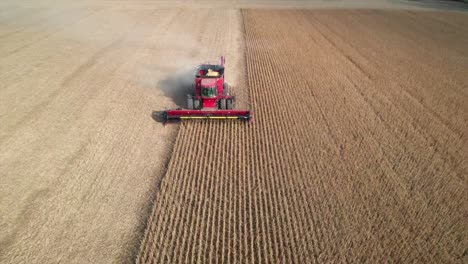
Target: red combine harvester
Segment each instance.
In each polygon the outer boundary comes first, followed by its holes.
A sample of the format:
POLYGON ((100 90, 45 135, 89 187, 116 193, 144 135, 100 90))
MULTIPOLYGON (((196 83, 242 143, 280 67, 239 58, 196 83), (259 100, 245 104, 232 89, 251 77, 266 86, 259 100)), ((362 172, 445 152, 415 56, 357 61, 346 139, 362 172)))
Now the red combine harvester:
POLYGON ((176 109, 163 112, 163 118, 165 123, 171 120, 196 119, 236 119, 248 121, 252 120, 251 112, 248 110, 237 110, 233 109, 235 104, 235 97, 230 95, 229 91, 229 87, 225 80, 224 72, 225 68, 225 60, 222 55, 220 65, 214 64, 204 64, 197 66, 195 74, 195 83, 193 86, 193 92, 187 95, 187 109, 176 109))

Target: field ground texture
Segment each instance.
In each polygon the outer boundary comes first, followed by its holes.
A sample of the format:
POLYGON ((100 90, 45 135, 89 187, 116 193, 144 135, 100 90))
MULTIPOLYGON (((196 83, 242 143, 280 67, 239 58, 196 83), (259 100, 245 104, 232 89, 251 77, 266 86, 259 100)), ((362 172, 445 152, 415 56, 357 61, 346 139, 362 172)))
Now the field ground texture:
POLYGON ((232 260, 325 260, 337 258, 384 258, 458 261, 466 259, 466 226, 459 220, 466 215, 466 156, 467 96, 466 15, 459 13, 430 13, 365 11, 289 12, 247 11, 242 15, 238 8, 395 8, 416 9, 431 7, 462 10, 465 6, 432 1, 428 6, 414 1, 275 1, 158 1, 106 1, 4 0, 0 5, 0 263, 84 263, 132 262, 140 250, 138 261, 223 259, 232 260), (185 87, 190 81, 190 67, 207 60, 216 60, 222 54, 227 56, 227 77, 240 101, 239 107, 248 107, 249 98, 257 119, 253 125, 224 123, 192 123, 165 127, 153 120, 152 112, 183 105, 185 87), (149 216, 148 229, 142 236, 149 216))
POLYGON ((141 263, 206 263, 210 262, 295 263, 363 262, 380 263, 391 259, 396 262, 466 263, 468 243, 467 230, 467 188, 468 74, 468 18, 466 14, 398 11, 274 11, 250 10, 243 12, 249 94, 255 116, 255 124, 223 123, 185 123, 181 126, 167 173, 157 196, 137 261, 141 263))
POLYGON ((83 0, 67 1, 45 0, 5 0, 0 3, 0 7, 4 7, 8 8, 15 7, 19 7, 28 8, 33 7, 48 8, 52 7, 73 8, 82 7, 95 8, 100 7, 118 9, 175 8, 173 7, 186 8, 234 9, 251 8, 271 8, 290 9, 305 8, 322 9, 337 8, 354 9, 358 8, 373 9, 417 9, 464 10, 468 9, 466 1, 456 0, 137 0, 133 1, 125 0, 83 0))
POLYGON ((130 261, 136 253, 153 198, 166 167, 178 130, 177 126, 164 127, 152 118, 153 111, 177 107, 186 92, 178 88, 192 77, 192 66, 209 59, 216 60, 221 53, 227 56, 227 80, 236 85, 235 80, 246 79, 236 75, 240 58, 237 56, 242 38, 240 11, 232 9, 220 10, 213 14, 207 9, 196 12, 180 8, 138 10, 99 8, 56 9, 52 8, 12 9, 0 11, 0 184, 0 262, 24 263, 85 262, 100 263, 130 261), (207 18, 226 21, 207 27, 207 18))

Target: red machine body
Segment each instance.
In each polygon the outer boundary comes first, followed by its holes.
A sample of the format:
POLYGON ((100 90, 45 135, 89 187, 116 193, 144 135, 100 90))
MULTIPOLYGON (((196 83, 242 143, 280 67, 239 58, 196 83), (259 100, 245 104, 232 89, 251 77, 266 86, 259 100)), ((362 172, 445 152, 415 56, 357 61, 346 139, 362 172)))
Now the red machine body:
POLYGON ((187 109, 179 109, 164 111, 163 116, 165 121, 185 119, 230 119, 251 120, 251 114, 249 110, 234 110, 235 101, 235 97, 230 94, 229 86, 225 81, 225 76, 224 72, 225 68, 225 61, 224 57, 221 57, 221 64, 203 64, 198 66, 195 71, 195 80, 192 93, 187 95, 187 109))

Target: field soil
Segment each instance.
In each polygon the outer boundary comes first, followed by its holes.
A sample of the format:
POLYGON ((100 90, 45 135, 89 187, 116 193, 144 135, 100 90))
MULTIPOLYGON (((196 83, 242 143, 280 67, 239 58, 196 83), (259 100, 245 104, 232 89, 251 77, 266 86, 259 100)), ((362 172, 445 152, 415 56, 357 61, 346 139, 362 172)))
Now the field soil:
POLYGON ((450 1, 433 1, 427 6, 420 1, 380 0, 339 1, 223 0, 184 1, 150 0, 88 0, 66 1, 44 0, 2 0, 0 6, 0 263, 110 263, 133 262, 206 262, 213 260, 264 262, 337 262, 341 260, 384 262, 389 258, 405 261, 466 262, 467 226, 463 221, 467 215, 467 96, 467 16, 461 13, 389 11, 394 8, 416 9, 430 7, 463 10, 467 5, 450 1), (216 61, 221 54, 227 57, 226 77, 239 101, 238 108, 253 108, 255 123, 198 122, 163 127, 158 118, 161 110, 183 106, 193 67, 201 62, 216 61), (383 8, 387 11, 303 11, 290 8, 383 8), (288 8, 290 11, 240 11, 239 8, 288 8))
POLYGON ((181 124, 167 172, 155 201, 137 261, 141 263, 197 263, 222 262, 279 263, 381 262, 466 263, 468 244, 467 205, 468 57, 468 15, 457 13, 362 10, 346 11, 276 11, 251 10, 243 12, 248 92, 255 118, 254 124, 226 122, 195 122, 181 124))
POLYGON ((221 54, 227 57, 227 80, 235 86, 245 78, 238 76, 243 53, 239 51, 242 45, 241 15, 239 10, 227 9, 212 12, 208 9, 195 11, 177 8, 149 8, 131 9, 109 6, 77 8, 37 7, 11 7, 0 10, 0 242, 0 262, 19 263, 102 263, 130 261, 134 258, 155 194, 166 167, 178 130, 178 126, 165 127, 153 117, 153 112, 183 106, 186 86, 192 81, 192 69, 199 63, 209 60, 218 60, 221 54), (225 23, 210 23, 214 19, 225 23))
POLYGON ((428 10, 432 9, 445 10, 464 10, 468 9, 466 1, 460 0, 76 0, 72 1, 68 0, 59 1, 53 0, 3 0, 0 4, 0 8, 22 7, 23 8, 39 7, 44 8, 56 7, 73 8, 79 7, 96 8, 110 8, 137 9, 160 8, 193 8, 226 9, 256 8, 261 9, 265 8, 272 9, 297 9, 302 8, 325 9, 354 9, 358 8, 373 9, 410 9, 419 10, 423 9, 428 10))

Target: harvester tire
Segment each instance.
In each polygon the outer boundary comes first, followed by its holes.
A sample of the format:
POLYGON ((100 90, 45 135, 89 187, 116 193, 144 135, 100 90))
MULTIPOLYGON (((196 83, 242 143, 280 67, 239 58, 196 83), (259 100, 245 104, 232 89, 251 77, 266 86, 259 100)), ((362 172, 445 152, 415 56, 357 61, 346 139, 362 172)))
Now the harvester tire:
POLYGON ((226 106, 226 99, 220 99, 220 109, 225 110, 223 109, 227 109, 226 106))
POLYGON ((188 99, 187 97, 187 105, 188 109, 193 110, 194 108, 194 102, 193 98, 189 97, 188 99))
POLYGON ((233 100, 231 99, 226 99, 226 109, 230 110, 233 109, 233 100))
POLYGON ((197 109, 197 110, 202 108, 201 105, 201 100, 197 99, 196 99, 192 102, 194 102, 194 108, 192 109, 197 109))

